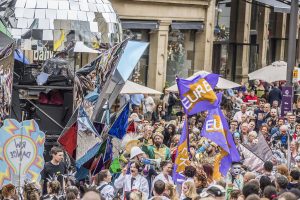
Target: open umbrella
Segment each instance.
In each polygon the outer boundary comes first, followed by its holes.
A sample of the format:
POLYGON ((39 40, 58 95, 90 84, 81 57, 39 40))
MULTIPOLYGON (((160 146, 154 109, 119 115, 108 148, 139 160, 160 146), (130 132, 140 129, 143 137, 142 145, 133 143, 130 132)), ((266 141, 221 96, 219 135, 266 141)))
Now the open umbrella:
MULTIPOLYGON (((242 86, 234 82, 228 80, 221 77, 219 77, 219 80, 216 87, 220 89, 227 89, 234 88, 242 86)), ((209 72, 205 71, 199 71, 197 72, 193 75, 191 77, 187 78, 188 80, 192 79, 196 76, 201 75, 199 74, 206 75, 210 74, 209 72)), ((177 84, 174 84, 174 85, 166 89, 166 91, 173 92, 178 92, 178 89, 177 84)))
POLYGON ((121 91, 121 94, 162 94, 162 93, 158 91, 142 85, 135 83, 131 81, 126 81, 125 85, 124 86, 121 91))
POLYGON ((249 80, 262 80, 270 83, 273 82, 277 81, 286 80, 287 63, 283 61, 277 61, 273 63, 272 64, 272 65, 267 66, 248 74, 249 78, 249 80))

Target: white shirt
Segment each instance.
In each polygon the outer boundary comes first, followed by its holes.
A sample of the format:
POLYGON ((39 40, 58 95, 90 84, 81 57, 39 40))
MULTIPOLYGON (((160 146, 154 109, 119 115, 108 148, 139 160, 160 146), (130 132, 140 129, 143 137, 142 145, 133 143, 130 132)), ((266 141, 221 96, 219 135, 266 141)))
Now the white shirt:
POLYGON ((241 112, 243 111, 239 111, 237 112, 236 112, 233 118, 235 120, 236 120, 240 123, 242 120, 242 115, 246 114, 248 116, 251 114, 249 113, 251 112, 247 111, 244 113, 241 112))
POLYGON ((107 200, 112 200, 114 198, 115 194, 114 195, 114 190, 113 186, 110 185, 106 182, 102 181, 98 187, 97 188, 98 191, 103 185, 107 185, 103 187, 100 192, 103 197, 107 200))
POLYGON ((165 183, 173 184, 174 186, 174 183, 171 176, 169 175, 168 174, 168 179, 164 176, 162 172, 160 173, 156 176, 152 182, 152 189, 153 191, 154 184, 157 180, 161 180, 165 183))
POLYGON ((151 113, 153 112, 155 107, 155 103, 152 97, 150 96, 148 96, 148 97, 144 99, 144 105, 143 109, 144 113, 151 112, 151 113))
POLYGON ((126 104, 129 102, 130 102, 130 96, 127 94, 121 94, 120 97, 120 106, 121 108, 126 104))
POLYGON ((129 192, 133 190, 137 190, 143 193, 146 198, 148 198, 149 194, 149 187, 147 179, 140 175, 138 175, 136 176, 131 189, 131 181, 132 175, 130 174, 124 176, 122 173, 115 181, 114 184, 117 189, 119 189, 123 188, 123 194, 122 199, 123 199, 125 192, 129 192))

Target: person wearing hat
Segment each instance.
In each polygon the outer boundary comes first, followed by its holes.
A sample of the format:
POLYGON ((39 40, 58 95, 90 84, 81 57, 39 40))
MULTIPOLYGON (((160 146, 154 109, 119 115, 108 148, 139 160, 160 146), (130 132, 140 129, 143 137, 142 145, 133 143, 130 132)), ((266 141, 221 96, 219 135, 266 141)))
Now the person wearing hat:
POLYGON ((159 132, 155 132, 153 135, 153 145, 146 146, 145 144, 142 148, 142 149, 149 157, 151 159, 161 159, 161 161, 169 160, 171 159, 170 150, 167 146, 163 144, 164 136, 159 132))
POLYGON ((149 163, 150 162, 151 162, 147 157, 147 156, 144 151, 142 151, 139 147, 135 146, 133 147, 132 148, 130 154, 130 160, 131 162, 129 162, 128 167, 129 168, 132 162, 135 162, 139 163, 142 169, 143 173, 143 175, 146 179, 148 183, 149 190, 151 189, 152 183, 152 178, 156 176, 157 176, 157 172, 155 171, 154 166, 149 163))
POLYGON ((141 161, 141 159, 145 157, 145 152, 140 149, 139 147, 135 146, 131 148, 130 155, 130 159, 131 161, 135 160, 137 161, 141 161))

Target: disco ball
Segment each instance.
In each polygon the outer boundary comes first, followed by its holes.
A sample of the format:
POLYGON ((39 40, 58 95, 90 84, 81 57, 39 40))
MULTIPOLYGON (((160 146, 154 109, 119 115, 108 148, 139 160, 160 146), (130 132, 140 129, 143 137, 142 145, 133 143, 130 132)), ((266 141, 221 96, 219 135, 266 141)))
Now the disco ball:
POLYGON ((112 6, 108 0, 5 0, 0 0, 1 4, 0 11, 0 15, 6 24, 12 35, 16 39, 18 47, 24 50, 57 51, 61 51, 64 50, 70 41, 82 41, 89 46, 96 48, 100 44, 112 44, 120 42, 122 37, 122 31, 119 19, 112 6))

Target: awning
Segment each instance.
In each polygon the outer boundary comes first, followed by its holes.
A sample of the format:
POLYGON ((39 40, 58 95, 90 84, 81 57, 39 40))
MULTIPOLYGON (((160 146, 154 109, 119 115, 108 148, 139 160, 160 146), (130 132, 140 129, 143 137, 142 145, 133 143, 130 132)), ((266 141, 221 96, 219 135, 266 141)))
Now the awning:
POLYGON ((267 5, 272 6, 274 8, 274 12, 286 13, 290 13, 290 5, 289 5, 277 0, 256 0, 257 2, 267 5))
POLYGON ((149 21, 133 20, 122 20, 121 22, 123 30, 124 29, 147 29, 151 30, 158 29, 159 25, 158 26, 158 21, 149 21))
POLYGON ((173 22, 171 25, 172 30, 173 29, 180 30, 204 30, 204 23, 202 22, 173 22))

